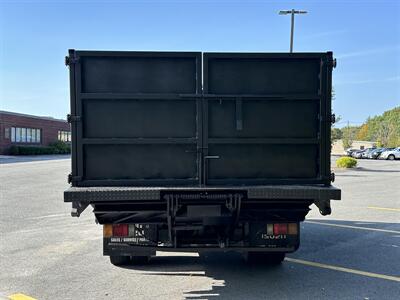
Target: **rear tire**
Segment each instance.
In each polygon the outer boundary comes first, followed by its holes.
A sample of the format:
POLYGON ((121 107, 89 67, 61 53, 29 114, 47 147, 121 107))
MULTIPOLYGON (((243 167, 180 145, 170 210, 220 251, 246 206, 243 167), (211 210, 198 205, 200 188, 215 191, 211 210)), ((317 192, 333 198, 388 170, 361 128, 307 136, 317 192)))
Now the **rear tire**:
POLYGON ((131 259, 132 264, 136 265, 140 265, 147 264, 149 262, 150 258, 150 256, 132 256, 131 259))
POLYGON ((395 156, 391 154, 391 155, 388 156, 388 160, 395 160, 395 156))
POLYGON ((130 258, 129 256, 110 256, 110 261, 113 265, 118 266, 126 264, 129 262, 130 258))
POLYGON ((285 253, 281 252, 250 252, 252 251, 245 253, 245 258, 248 264, 262 264, 273 265, 277 265, 281 264, 285 257, 285 253))

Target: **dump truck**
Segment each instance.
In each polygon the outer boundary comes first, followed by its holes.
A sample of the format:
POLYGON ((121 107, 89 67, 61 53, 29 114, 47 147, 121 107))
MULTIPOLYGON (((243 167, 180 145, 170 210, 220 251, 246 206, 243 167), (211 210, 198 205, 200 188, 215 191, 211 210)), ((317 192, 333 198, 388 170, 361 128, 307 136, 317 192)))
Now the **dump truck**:
POLYGON ((69 68, 71 113, 68 117, 72 134, 72 172, 67 176, 71 186, 64 193, 64 201, 72 204, 72 216, 78 217, 88 206, 92 207, 96 222, 103 226, 103 252, 115 266, 126 263, 145 263, 159 251, 186 252, 221 251, 237 251, 244 254, 248 261, 280 263, 286 254, 297 250, 300 242, 300 225, 314 203, 323 216, 331 213, 330 200, 341 200, 341 190, 331 185, 334 179, 330 164, 331 138, 331 125, 335 120, 331 110, 332 70, 336 64, 332 52, 314 53, 212 53, 190 52, 90 51, 69 50, 65 63, 69 68))

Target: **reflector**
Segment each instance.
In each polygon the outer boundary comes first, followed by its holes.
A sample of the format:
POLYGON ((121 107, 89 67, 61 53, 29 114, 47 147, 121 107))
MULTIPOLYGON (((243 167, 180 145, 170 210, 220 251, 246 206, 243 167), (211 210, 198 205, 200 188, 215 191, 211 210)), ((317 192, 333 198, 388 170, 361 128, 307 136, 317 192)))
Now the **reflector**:
POLYGON ((113 232, 113 228, 111 224, 107 224, 103 225, 103 237, 107 238, 112 236, 113 232))
POLYGON ((288 234, 290 234, 297 235, 298 233, 298 224, 296 223, 289 223, 288 226, 288 234))
POLYGON ((267 224, 267 234, 269 235, 273 235, 274 234, 273 225, 274 224, 267 224))

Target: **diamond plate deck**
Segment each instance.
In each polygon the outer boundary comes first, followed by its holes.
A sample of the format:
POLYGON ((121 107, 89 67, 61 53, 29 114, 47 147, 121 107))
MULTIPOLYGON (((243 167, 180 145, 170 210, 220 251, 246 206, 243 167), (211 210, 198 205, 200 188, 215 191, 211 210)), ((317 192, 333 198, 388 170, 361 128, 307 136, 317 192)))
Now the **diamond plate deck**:
POLYGON ((299 185, 294 186, 283 185, 271 186, 254 186, 208 187, 200 188, 202 187, 72 187, 64 192, 64 202, 83 202, 90 203, 97 202, 120 201, 159 200, 162 193, 169 192, 215 192, 228 193, 231 191, 246 191, 248 199, 294 199, 330 200, 340 200, 341 196, 341 190, 333 186, 299 185))

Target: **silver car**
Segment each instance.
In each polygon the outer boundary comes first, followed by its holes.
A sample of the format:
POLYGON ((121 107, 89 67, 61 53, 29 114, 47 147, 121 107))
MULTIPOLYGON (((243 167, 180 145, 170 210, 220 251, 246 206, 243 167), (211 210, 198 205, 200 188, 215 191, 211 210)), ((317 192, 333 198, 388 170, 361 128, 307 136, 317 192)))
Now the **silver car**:
POLYGON ((400 159, 400 147, 398 147, 392 150, 386 151, 384 151, 379 157, 379 159, 384 159, 391 160, 400 159))
POLYGON ((363 154, 366 150, 367 149, 361 149, 363 150, 359 150, 352 152, 351 156, 354 158, 361 159, 363 154))
POLYGON ((365 159, 369 158, 369 154, 376 150, 376 148, 368 148, 363 151, 365 152, 362 152, 361 157, 361 158, 365 158, 365 159))

